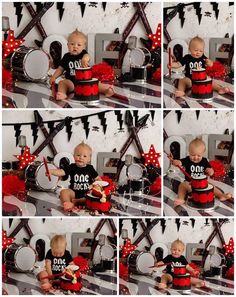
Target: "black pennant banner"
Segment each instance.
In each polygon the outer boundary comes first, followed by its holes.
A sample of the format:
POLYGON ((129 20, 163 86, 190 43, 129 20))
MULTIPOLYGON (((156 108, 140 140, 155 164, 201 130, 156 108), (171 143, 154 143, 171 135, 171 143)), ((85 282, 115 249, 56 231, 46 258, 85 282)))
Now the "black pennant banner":
POLYGON ((34 146, 38 138, 38 125, 36 123, 32 123, 34 124, 31 124, 32 133, 33 139, 33 144, 34 146))
POLYGON ((107 126, 106 121, 107 121, 105 115, 105 113, 100 113, 99 112, 98 117, 100 120, 101 124, 103 128, 103 132, 105 136, 106 133, 107 126))
POLYGON ((78 4, 80 7, 82 18, 83 18, 86 6, 86 3, 84 2, 79 2, 78 4))
POLYGON ((133 237, 134 237, 137 231, 137 227, 138 221, 137 219, 131 219, 131 221, 133 232, 133 237))
POLYGON ((68 137, 68 141, 70 141, 72 134, 72 127, 71 122, 72 124, 72 118, 69 118, 68 121, 66 121, 65 127, 66 125, 66 130, 68 137))
POLYGON ((88 138, 90 129, 89 127, 88 116, 84 116, 81 118, 81 122, 82 120, 84 131, 85 129, 86 138, 88 138))
POLYGON ((20 137, 21 131, 21 124, 15 124, 14 127, 15 133, 16 143, 16 147, 18 145, 19 135, 20 137))
POLYGON ((13 4, 15 8, 15 14, 17 17, 17 27, 19 27, 23 14, 22 13, 23 6, 22 4, 24 3, 20 2, 14 2, 13 4))

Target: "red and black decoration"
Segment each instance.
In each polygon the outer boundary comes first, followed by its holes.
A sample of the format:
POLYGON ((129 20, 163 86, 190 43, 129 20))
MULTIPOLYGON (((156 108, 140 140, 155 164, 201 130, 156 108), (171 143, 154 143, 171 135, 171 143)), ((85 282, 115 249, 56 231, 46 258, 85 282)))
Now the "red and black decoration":
POLYGON ((9 247, 9 245, 10 245, 14 242, 15 238, 10 236, 8 238, 7 233, 5 230, 2 230, 2 249, 3 251, 9 247))
POLYGON ((136 251, 137 246, 133 244, 132 244, 130 239, 128 239, 124 242, 126 243, 122 246, 121 247, 121 257, 123 258, 127 258, 129 254, 130 255, 135 249, 136 251))
POLYGON ((81 102, 85 101, 86 102, 91 101, 95 101, 99 100, 99 92, 98 83, 99 83, 98 79, 92 78, 94 79, 83 81, 76 81, 75 84, 75 90, 74 88, 75 95, 74 99, 77 100, 79 100, 81 102))
POLYGON ((229 240, 228 244, 223 245, 223 247, 225 250, 225 251, 224 255, 226 256, 230 255, 228 254, 234 255, 234 241, 232 237, 229 239, 229 240))
POLYGON ((24 39, 20 38, 15 38, 13 29, 8 31, 8 35, 6 39, 7 40, 2 41, 3 55, 3 59, 7 58, 10 55, 15 52, 17 48, 19 48, 24 41, 24 39))
POLYGON ((214 171, 213 177, 223 177, 227 174, 226 173, 225 167, 221 161, 217 160, 212 160, 209 162, 214 171))
POLYGON ((151 49, 153 50, 157 48, 157 47, 161 47, 161 24, 158 24, 156 31, 156 33, 154 34, 149 34, 148 37, 152 42, 152 46, 151 49))
POLYGON ((150 147, 149 152, 147 153, 143 153, 142 157, 143 156, 145 160, 145 166, 151 165, 150 164, 159 168, 160 168, 160 164, 158 159, 160 158, 160 153, 158 153, 156 152, 153 144, 150 147))
POLYGON ((26 146, 27 147, 24 147, 23 153, 21 155, 17 155, 15 156, 19 161, 19 170, 22 170, 23 169, 33 162, 37 157, 36 155, 32 154, 30 154, 30 148, 26 146))

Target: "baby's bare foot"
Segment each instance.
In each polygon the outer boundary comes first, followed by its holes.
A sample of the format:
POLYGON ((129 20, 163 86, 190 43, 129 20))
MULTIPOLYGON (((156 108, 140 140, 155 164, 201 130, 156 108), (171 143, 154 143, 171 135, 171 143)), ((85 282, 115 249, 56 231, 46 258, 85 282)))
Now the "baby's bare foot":
POLYGON ((225 201, 234 197, 232 195, 231 193, 223 193, 219 196, 219 200, 221 201, 225 201))
POLYGON ((221 87, 218 92, 218 93, 222 95, 223 94, 229 93, 230 91, 231 90, 227 87, 221 87))
POLYGON ((64 202, 63 205, 64 210, 67 211, 72 211, 74 207, 74 204, 71 202, 64 202))
POLYGON ((186 202, 185 201, 184 199, 176 198, 174 201, 174 206, 177 206, 182 205, 186 202))
POLYGON ((175 89, 175 96, 178 97, 183 97, 185 94, 185 92, 177 89, 176 91, 175 89))
POLYGON ((104 92, 104 94, 106 97, 110 97, 114 94, 114 90, 113 86, 109 86, 104 92))
POLYGON ((162 289, 167 288, 167 284, 163 283, 159 283, 158 286, 159 289, 162 289))
POLYGON ((61 92, 57 92, 56 96, 56 100, 63 100, 67 98, 67 95, 61 92))
POLYGON ((196 283, 195 287, 200 288, 201 287, 205 287, 206 285, 206 283, 202 280, 198 280, 200 281, 196 283))

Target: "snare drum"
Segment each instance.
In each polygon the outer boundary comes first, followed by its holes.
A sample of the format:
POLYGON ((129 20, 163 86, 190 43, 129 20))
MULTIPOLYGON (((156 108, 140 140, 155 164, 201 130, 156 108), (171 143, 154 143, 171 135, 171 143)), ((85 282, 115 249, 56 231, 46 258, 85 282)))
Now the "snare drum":
MULTIPOLYGON (((46 171, 44 163, 39 161, 36 161, 31 164, 27 166, 25 173, 26 184, 27 188, 36 190, 40 191, 44 191, 53 190, 56 188, 58 181, 58 177, 51 175, 51 182, 45 174, 46 171)), ((48 166, 49 169, 57 169, 54 165, 49 163, 48 166)))
POLYGON ((48 70, 49 70, 49 57, 46 52, 40 49, 21 46, 14 52, 11 58, 11 68, 13 75, 14 78, 21 80, 32 81, 36 81, 41 80, 46 78, 48 70))
POLYGON ((217 267, 221 266, 225 264, 225 256, 223 254, 217 253, 219 254, 215 254, 211 255, 210 260, 210 262, 211 266, 216 267, 217 267))
POLYGON ((129 269, 129 271, 138 274, 148 274, 152 273, 153 269, 149 267, 154 266, 155 261, 154 257, 151 253, 147 252, 143 252, 136 250, 134 252, 129 255, 127 260, 129 269))
POLYGON ((5 259, 6 266, 9 271, 24 272, 28 272, 33 270, 35 264, 37 259, 35 250, 33 249, 29 246, 23 245, 19 245, 15 243, 13 243, 6 249, 4 257, 5 259))
POLYGON ((136 80, 141 82, 145 82, 147 80, 152 78, 153 71, 153 67, 152 65, 142 66, 135 66, 131 65, 130 69, 131 75, 132 78, 136 80))
POLYGON ((131 65, 138 66, 144 66, 150 63, 151 59, 151 54, 149 50, 145 48, 135 48, 130 51, 130 61, 131 65))

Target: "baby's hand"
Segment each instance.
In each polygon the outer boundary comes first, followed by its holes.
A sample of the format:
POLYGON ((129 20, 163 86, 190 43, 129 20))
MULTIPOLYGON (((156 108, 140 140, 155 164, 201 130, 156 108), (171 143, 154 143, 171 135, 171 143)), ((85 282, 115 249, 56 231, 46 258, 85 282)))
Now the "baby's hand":
POLYGON ((172 160, 172 164, 175 166, 181 166, 182 164, 183 163, 179 160, 172 160))
POLYGON ((213 66, 213 61, 209 59, 205 59, 205 62, 206 66, 211 67, 213 66))
POLYGON ((199 277, 200 273, 198 270, 193 270, 192 273, 193 276, 197 278, 199 277))
POLYGON ((206 168, 205 173, 207 174, 205 175, 211 176, 215 173, 214 172, 213 168, 206 168))
POLYGON ((51 86, 54 82, 55 84, 56 79, 52 76, 49 81, 49 83, 51 86))
POLYGON ((88 54, 85 54, 81 60, 81 66, 84 68, 89 67, 90 57, 88 54))

